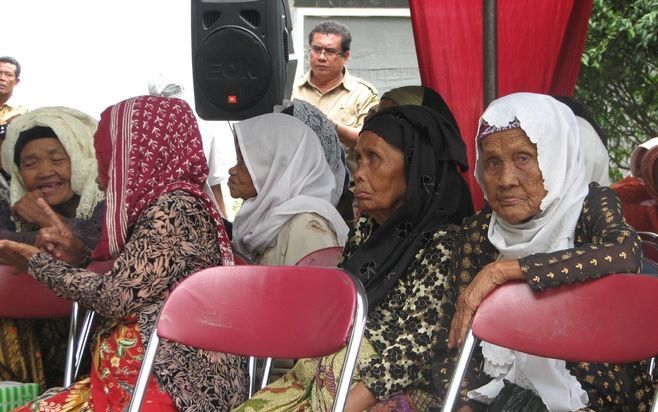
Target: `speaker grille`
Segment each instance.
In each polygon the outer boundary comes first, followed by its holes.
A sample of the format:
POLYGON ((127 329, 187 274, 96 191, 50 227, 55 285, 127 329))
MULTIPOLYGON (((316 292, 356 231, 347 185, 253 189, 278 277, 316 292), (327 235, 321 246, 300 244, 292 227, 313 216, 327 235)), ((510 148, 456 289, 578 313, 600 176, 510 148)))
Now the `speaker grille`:
POLYGON ((240 15, 242 19, 253 27, 256 28, 260 26, 261 22, 261 14, 256 10, 241 10, 240 15))
POLYGON ((220 12, 216 10, 209 10, 204 12, 203 17, 203 25, 205 30, 210 29, 221 16, 221 12, 220 12))

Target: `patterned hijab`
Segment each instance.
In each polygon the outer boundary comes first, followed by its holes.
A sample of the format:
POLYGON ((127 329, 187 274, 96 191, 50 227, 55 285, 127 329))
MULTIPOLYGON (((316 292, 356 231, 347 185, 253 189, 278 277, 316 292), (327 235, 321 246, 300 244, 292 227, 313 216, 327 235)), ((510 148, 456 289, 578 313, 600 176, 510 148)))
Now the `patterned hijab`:
MULTIPOLYGON (((21 154, 16 152, 19 142, 20 133, 39 127, 50 128, 56 135, 70 159, 71 165, 71 190, 81 198, 76 209, 75 217, 79 219, 90 219, 96 207, 104 198, 103 192, 99 190, 96 183, 97 171, 97 164, 93 144, 93 135, 96 130, 98 122, 88 115, 72 108, 64 107, 43 107, 27 113, 15 118, 7 129, 7 136, 3 146, 3 166, 11 177, 10 192, 11 205, 23 198, 27 192, 20 174, 19 166, 15 160, 21 154)), ((22 231, 28 229, 25 225, 17 222, 17 230, 22 231)))
POLYGON ((279 112, 291 115, 300 120, 307 126, 314 131, 322 146, 325 158, 329 167, 335 178, 336 184, 336 188, 332 193, 331 202, 334 206, 338 204, 346 184, 349 184, 348 170, 344 150, 335 128, 331 123, 325 114, 313 105, 305 101, 298 99, 294 99, 288 107, 280 106, 275 106, 275 112, 279 112))
POLYGON ((146 208, 164 194, 177 190, 185 191, 202 201, 217 226, 217 236, 223 266, 233 264, 231 247, 221 219, 210 199, 203 191, 208 170, 195 117, 188 104, 179 99, 150 96, 142 96, 123 101, 106 109, 102 114, 98 129, 94 137, 94 143, 98 159, 100 180, 106 189, 107 205, 101 240, 92 255, 95 260, 105 260, 117 257, 123 249, 128 237, 128 231, 137 221, 146 208))
MULTIPOLYGON (((421 106, 396 106, 379 111, 367 120, 362 129, 372 131, 403 152, 405 160, 404 166, 407 188, 404 205, 371 233, 341 265, 359 278, 366 288, 370 310, 381 303, 400 278, 404 277, 418 251, 428 242, 443 224, 460 224, 463 218, 472 214, 472 206, 468 187, 458 171, 467 169, 465 146, 459 134, 449 121, 435 111, 421 106)), ((362 219, 373 220, 364 215, 356 226, 361 224, 362 219)))
POLYGON ((236 141, 257 193, 255 197, 245 200, 235 218, 233 228, 235 245, 240 252, 253 258, 274 244, 281 229, 291 218, 300 213, 315 213, 323 217, 331 224, 340 245, 344 245, 347 236, 348 228, 336 209, 330 202, 332 193, 335 189, 334 177, 327 166, 321 146, 313 131, 296 118, 284 114, 270 113, 239 122, 235 126, 236 141))

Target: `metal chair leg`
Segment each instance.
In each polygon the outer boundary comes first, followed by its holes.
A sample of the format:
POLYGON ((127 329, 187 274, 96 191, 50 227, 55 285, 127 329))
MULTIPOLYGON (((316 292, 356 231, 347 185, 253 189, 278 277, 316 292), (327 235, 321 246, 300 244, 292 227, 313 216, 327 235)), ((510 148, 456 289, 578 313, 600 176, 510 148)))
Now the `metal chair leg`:
POLYGON ((73 384, 76 343, 76 336, 79 312, 79 306, 77 302, 72 303, 72 309, 69 332, 64 377, 64 386, 67 387, 73 384))

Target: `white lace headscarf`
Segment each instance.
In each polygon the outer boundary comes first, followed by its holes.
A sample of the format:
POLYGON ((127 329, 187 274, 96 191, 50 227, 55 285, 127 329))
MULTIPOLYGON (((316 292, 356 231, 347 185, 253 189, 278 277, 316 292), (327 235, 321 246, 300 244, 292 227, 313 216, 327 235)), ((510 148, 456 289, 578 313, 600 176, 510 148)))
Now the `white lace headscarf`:
POLYGON ((331 201, 336 185, 335 179, 325 159, 321 144, 313 131, 299 120, 289 115, 272 113, 255 117, 235 124, 235 131, 237 143, 257 193, 255 197, 245 200, 235 218, 233 228, 234 242, 239 252, 251 256, 259 254, 274 243, 279 232, 288 220, 301 213, 315 213, 328 220, 336 234, 339 245, 344 245, 347 237, 348 228, 331 201))
MULTIPOLYGON (((516 93, 494 100, 481 116, 477 138, 477 155, 475 176, 483 189, 482 179, 483 171, 480 140, 497 131, 520 127, 537 147, 539 168, 542 173, 546 194, 540 205, 540 213, 527 222, 516 225, 506 222, 493 211, 488 231, 488 238, 500 253, 500 259, 514 259, 537 253, 545 253, 574 247, 575 230, 588 189, 589 182, 586 177, 581 138, 576 117, 568 107, 549 96, 530 93, 516 93)), ((497 395, 504 385, 504 379, 534 391, 551 411, 572 411, 586 406, 588 398, 578 381, 569 372, 564 361, 537 357, 483 343, 482 347, 485 358, 485 372, 494 377, 492 382, 469 393, 471 397, 488 403, 497 395)))
MULTIPOLYGON (((83 219, 89 219, 98 203, 104 199, 104 194, 98 187, 96 180, 98 169, 93 143, 93 136, 97 128, 98 122, 90 116, 77 110, 66 107, 45 107, 31 111, 16 118, 9 126, 6 139, 3 146, 2 155, 3 165, 11 177, 10 190, 10 201, 12 205, 25 196, 27 192, 18 168, 14 160, 15 147, 20 133, 38 126, 48 127, 53 130, 69 156, 71 163, 71 188, 74 193, 80 196, 80 201, 76 210, 76 218, 83 219)), ((17 229, 21 230, 21 225, 17 225, 17 229)))

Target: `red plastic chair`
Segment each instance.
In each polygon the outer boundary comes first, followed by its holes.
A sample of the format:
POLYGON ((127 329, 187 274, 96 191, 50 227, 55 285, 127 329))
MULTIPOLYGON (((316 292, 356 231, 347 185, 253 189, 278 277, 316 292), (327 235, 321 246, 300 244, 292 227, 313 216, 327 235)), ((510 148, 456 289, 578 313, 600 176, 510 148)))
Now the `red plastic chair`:
POLYGON ((361 283, 346 272, 338 269, 291 266, 251 266, 210 267, 186 279, 172 292, 164 304, 150 339, 129 410, 135 412, 139 410, 152 367, 160 338, 207 350, 247 356, 291 358, 313 358, 334 353, 347 345, 347 351, 337 390, 333 411, 343 410, 365 325, 367 306, 365 291, 361 283))
POLYGON ((10 318, 41 319, 64 317, 71 317, 67 347, 64 382, 65 386, 71 385, 73 379, 74 353, 76 346, 75 334, 77 329, 78 315, 78 306, 74 302, 56 296, 53 291, 26 273, 16 274, 14 266, 0 265, 0 317, 10 318))
POLYGON ((338 259, 344 248, 340 246, 332 246, 313 251, 300 259, 295 265, 296 266, 330 267, 337 267, 338 259))
MULTIPOLYGON (((534 293, 526 283, 511 282, 498 287, 481 303, 473 319, 472 324, 461 350, 456 368, 451 380, 442 412, 452 411, 462 379, 475 346, 480 339, 503 347, 539 356, 574 361, 623 363, 649 359, 658 354, 658 328, 654 327, 658 310, 658 277, 634 274, 615 274, 598 279, 534 293)), ((656 391, 652 411, 658 410, 658 391, 656 391)))

